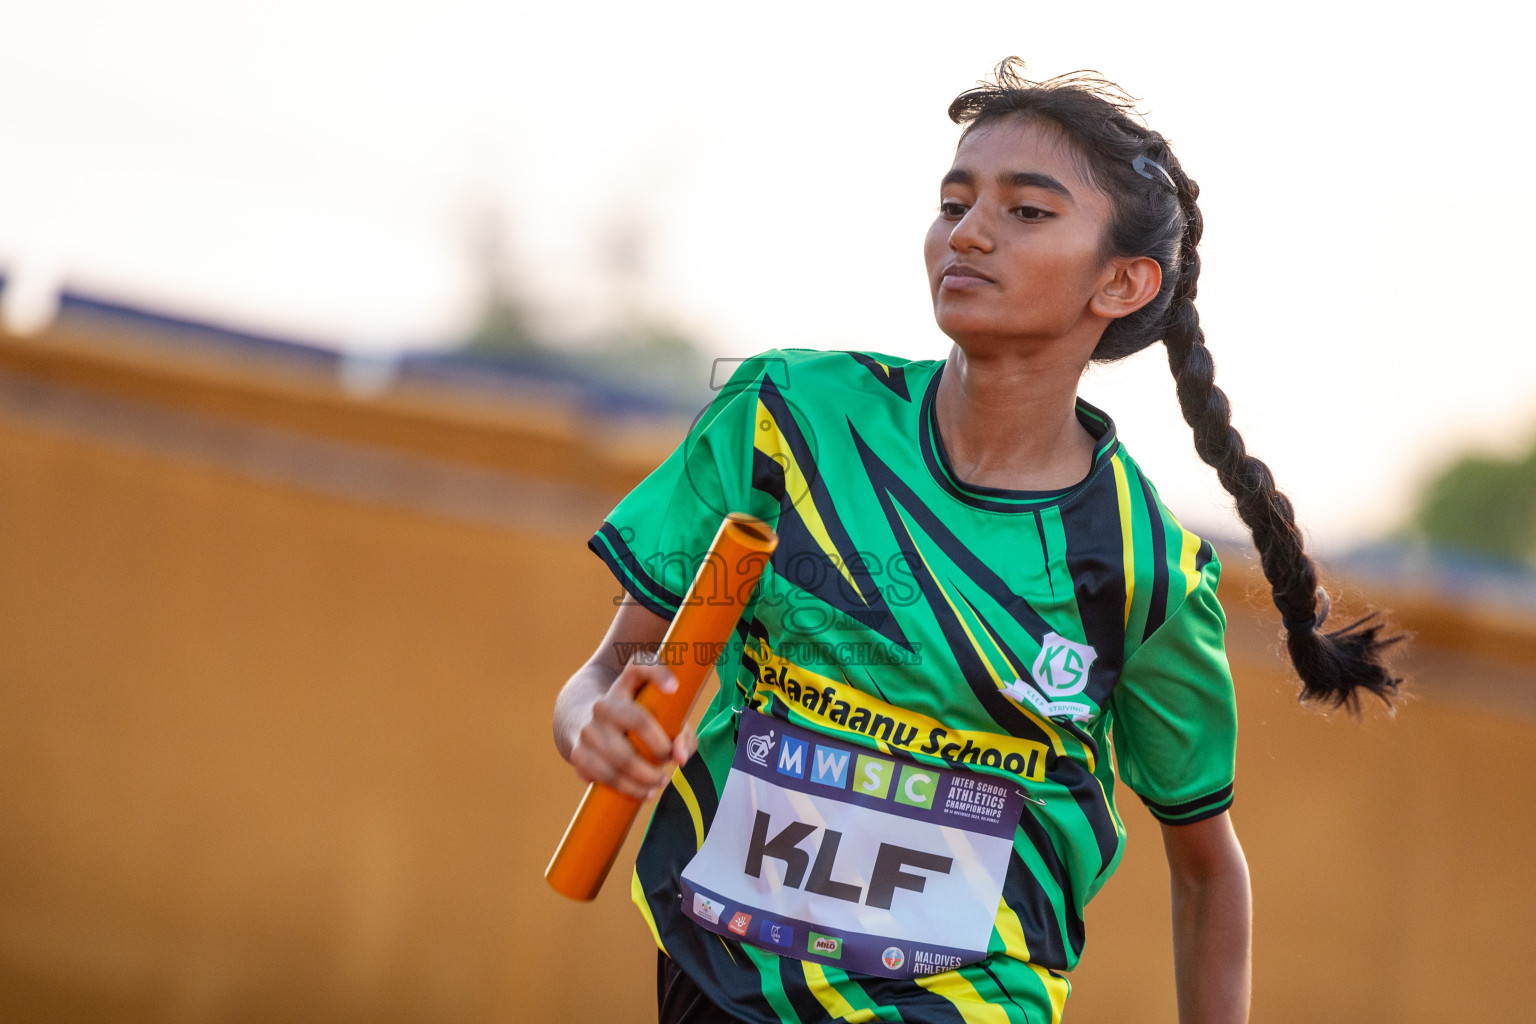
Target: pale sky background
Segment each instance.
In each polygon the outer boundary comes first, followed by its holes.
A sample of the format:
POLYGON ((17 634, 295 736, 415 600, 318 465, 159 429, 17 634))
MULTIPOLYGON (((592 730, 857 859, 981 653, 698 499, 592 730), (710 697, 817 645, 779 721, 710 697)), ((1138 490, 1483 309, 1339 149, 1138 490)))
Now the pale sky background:
MULTIPOLYGON (((466 329, 477 294, 468 238, 487 209, 503 211, 518 275, 547 328, 573 337, 601 326, 614 291, 604 255, 614 234, 641 229, 648 241, 643 297, 650 315, 685 327, 718 355, 742 355, 775 346, 866 349, 937 358, 948 344, 933 326, 919 250, 957 134, 943 113, 949 100, 1008 54, 1021 54, 1038 76, 1095 67, 1136 94, 1203 189, 1201 315, 1240 429, 1294 499, 1316 547, 1335 550, 1396 526, 1416 485, 1461 447, 1510 453, 1536 437, 1536 333, 1525 316, 1536 227, 1536 151, 1527 81, 1535 16, 1515 3, 1444 4, 1059 2, 689 4, 137 0, 0 0, 0 271, 14 277, 12 316, 24 319, 53 282, 252 329, 369 352, 437 344, 466 329)), ((1092 371, 1081 393, 1107 410, 1171 507, 1194 526, 1236 534, 1224 494, 1191 449, 1160 346, 1113 369, 1092 371)))

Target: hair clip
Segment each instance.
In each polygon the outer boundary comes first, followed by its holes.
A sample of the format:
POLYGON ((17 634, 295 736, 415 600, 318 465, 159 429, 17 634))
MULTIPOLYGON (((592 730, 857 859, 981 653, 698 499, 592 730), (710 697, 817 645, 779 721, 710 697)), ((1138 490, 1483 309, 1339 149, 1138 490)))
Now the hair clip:
POLYGON ((1160 184, 1166 184, 1177 195, 1178 187, 1171 175, 1163 166, 1145 155, 1139 155, 1132 160, 1133 169, 1142 176, 1160 184), (1162 181, 1148 171, 1148 167, 1154 168, 1161 176, 1162 181))

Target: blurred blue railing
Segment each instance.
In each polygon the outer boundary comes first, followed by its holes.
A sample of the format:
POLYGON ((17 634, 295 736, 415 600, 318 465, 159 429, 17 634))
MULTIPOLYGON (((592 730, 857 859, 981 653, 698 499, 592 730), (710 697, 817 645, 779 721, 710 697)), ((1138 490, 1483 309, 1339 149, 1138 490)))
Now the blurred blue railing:
POLYGON ((259 333, 66 289, 60 293, 57 324, 134 331, 154 335, 155 342, 271 359, 343 376, 349 363, 361 361, 380 367, 390 383, 416 381, 453 387, 510 400, 524 399, 530 394, 567 401, 582 414, 601 419, 628 418, 666 418, 693 415, 709 397, 706 380, 670 391, 602 376, 552 350, 490 355, 445 349, 417 349, 398 353, 354 354, 323 344, 259 333))

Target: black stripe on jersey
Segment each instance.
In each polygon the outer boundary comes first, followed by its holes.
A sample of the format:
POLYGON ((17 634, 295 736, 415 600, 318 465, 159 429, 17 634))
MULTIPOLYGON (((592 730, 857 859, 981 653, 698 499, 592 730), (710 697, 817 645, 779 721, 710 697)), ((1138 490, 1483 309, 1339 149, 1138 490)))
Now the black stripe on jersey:
MULTIPOLYGON (((1062 928, 1056 918, 1051 899, 1040 887, 1039 882, 1015 849, 1012 853, 1005 883, 1004 898, 1017 914, 1023 907, 1029 914, 1018 914, 1030 949, 1032 961, 1043 966, 1068 969, 1067 955, 1062 943, 1062 928)), ((1061 892, 1066 933, 1075 957, 1081 955, 1085 933, 1084 923, 1072 902, 1073 887, 1050 837, 1027 807, 1017 827, 1027 838, 1061 892)))
POLYGON ((910 394, 902 367, 883 367, 879 362, 860 352, 847 353, 857 362, 865 367, 883 385, 902 400, 910 402, 910 394))
POLYGON ((761 450, 753 447, 752 485, 754 489, 768 493, 783 505, 787 490, 784 467, 761 450))
POLYGON ((766 691, 764 704, 760 709, 763 713, 789 722, 791 708, 796 711, 800 710, 799 705, 791 705, 777 692, 771 689, 766 691))
POLYGON ((953 535, 898 477, 870 450, 850 420, 849 429, 893 535, 941 629, 954 658, 978 702, 998 725, 1016 737, 1036 740, 1047 745, 1047 773, 1057 756, 1049 735, 1003 695, 970 642, 935 579, 912 544, 894 504, 899 503, 955 565, 1035 637, 1043 637, 1050 629, 1043 619, 953 535))
POLYGON ((751 641, 751 637, 756 633, 766 636, 766 630, 755 616, 749 620, 744 617, 737 622, 734 632, 737 642, 742 645, 743 655, 739 660, 734 678, 736 687, 744 697, 749 697, 760 681, 760 670, 756 660, 746 655, 745 650, 751 641), (752 680, 750 686, 742 680, 743 672, 752 680))
MULTIPOLYGON (((1031 1020, 1031 1016, 1028 1010, 1017 1002, 1009 992, 1007 988, 988 965, 984 961, 975 965, 986 974, 1006 1000, 1018 1011, 1022 1019, 1028 1024, 1031 1020)), ((1040 1024, 1047 1024, 1043 1020, 1040 1024)))
MULTIPOLYGON (((900 1012, 899 1020, 916 1024, 966 1024, 965 1019, 953 1002, 929 990, 919 987, 914 981, 850 975, 857 978, 858 983, 876 1005, 898 1005, 900 1012)), ((824 1015, 813 1019, 819 1021, 829 1019, 824 1015)))
POLYGON ((1229 808, 1234 800, 1234 785, 1230 783, 1214 793, 1175 805, 1165 805, 1156 803, 1142 796, 1142 800, 1155 817, 1170 824, 1191 824, 1216 815, 1229 808))
POLYGON ((1054 577, 1050 570, 1051 564, 1050 554, 1047 546, 1043 522, 1040 514, 1037 510, 1032 512, 1035 522, 1035 527, 1041 550, 1043 571, 1049 585, 1052 598, 1055 598, 1054 577))
POLYGON ((1197 549, 1195 564, 1195 569, 1197 573, 1203 572, 1204 567, 1214 558, 1214 551, 1210 543, 1202 539, 1197 549))
MULTIPOLYGON (((892 499, 899 503, 937 544, 956 566, 1035 638, 1043 638, 1052 628, 1022 597, 1014 593, 994 571, 951 533, 938 516, 922 502, 904 481, 877 456, 862 438, 850 419, 848 425, 872 487, 880 501, 894 536, 900 541, 907 533, 895 511, 892 499)), ((915 575, 922 564, 915 551, 910 551, 911 559, 919 564, 910 566, 915 575)), ((900 545, 906 551, 911 545, 900 545)))
MULTIPOLYGON (((1016 914, 1029 951, 1031 962, 1044 966, 1062 966, 1065 958, 1061 926, 1055 915, 1049 898, 1015 850, 1011 856, 1002 896, 1007 905, 1016 914)), ((1064 901, 1071 898, 1064 893, 1064 901)))
POLYGON ((715 780, 703 758, 695 754, 680 768, 681 772, 694 794, 706 833, 711 826, 719 806, 719 790, 722 784, 715 780))
MULTIPOLYGON (((697 837, 693 828, 685 826, 681 828, 647 828, 646 838, 636 862, 636 868, 647 891, 665 893, 673 903, 679 898, 676 880, 671 876, 675 865, 685 865, 697 851, 697 837)), ((706 835, 718 810, 719 796, 716 783, 702 757, 695 755, 682 767, 681 772, 697 802, 703 827, 706 835)), ((691 815, 682 794, 670 784, 658 799, 652 818, 653 822, 663 820, 689 822, 691 815)), ((667 899, 653 899, 652 903, 666 905, 667 899)))
POLYGON ((682 596, 672 591, 649 574, 616 527, 605 521, 592 539, 588 540, 588 547, 601 559, 629 593, 647 609, 669 620, 676 615, 682 603, 682 596), (599 536, 607 543, 599 542, 599 536))
POLYGON ((803 962, 793 958, 780 955, 778 959, 780 980, 786 995, 796 1014, 802 1022, 826 1020, 827 1016, 826 1009, 810 990, 804 974, 803 962))
MULTIPOLYGON (((697 837, 692 827, 679 828, 648 827, 635 866, 652 907, 678 903, 681 897, 675 872, 691 860, 697 850, 697 837)), ((702 757, 695 754, 682 768, 681 772, 697 802, 704 831, 708 832, 720 804, 716 783, 702 757)), ((710 935, 694 926, 684 914, 655 914, 658 927, 668 927, 662 941, 679 962, 689 962, 674 943, 686 944, 697 939, 696 933, 710 935)), ((691 815, 682 796, 674 786, 669 785, 658 800, 651 821, 689 822, 691 815)))
POLYGON ((1152 541, 1152 568, 1154 575, 1153 588, 1148 605, 1146 623, 1142 638, 1144 642, 1165 621, 1168 601, 1170 569, 1168 562, 1166 528, 1158 503, 1145 477, 1139 471, 1136 475, 1142 493, 1149 521, 1152 541))
POLYGON ((1061 520, 1066 540, 1065 562, 1073 585, 1086 643, 1094 649, 1096 657, 1090 669, 1087 695, 1100 707, 1106 707, 1123 664, 1125 633, 1126 580, 1124 574, 1124 555, 1115 479, 1112 474, 1102 474, 1091 480, 1079 498, 1061 506, 1061 520))
POLYGON ((697 926, 683 913, 668 916, 669 925, 663 926, 659 919, 657 927, 666 927, 660 936, 668 951, 676 951, 675 961, 681 966, 685 961, 688 966, 685 974, 715 1007, 730 1013, 733 1019, 780 1024, 780 1020, 762 992, 759 972, 738 942, 697 926))
POLYGON ((810 490, 803 496, 789 495, 782 465, 754 448, 754 486, 775 498, 781 505, 776 529, 780 540, 770 560, 776 575, 866 626, 907 651, 912 649, 897 619, 892 615, 865 561, 841 520, 830 493, 819 472, 814 452, 787 404, 771 381, 764 379, 758 396, 789 448, 810 490), (813 504, 842 567, 835 564, 812 534, 799 509, 801 501, 813 504), (850 588, 842 570, 852 578, 858 593, 850 588))
POLYGON ((1108 869, 1120 847, 1121 840, 1105 792, 1093 774, 1082 764, 1074 760, 1064 758, 1058 760, 1055 770, 1047 769, 1047 778, 1068 789, 1092 830, 1099 849, 1101 860, 1098 876, 1108 869))

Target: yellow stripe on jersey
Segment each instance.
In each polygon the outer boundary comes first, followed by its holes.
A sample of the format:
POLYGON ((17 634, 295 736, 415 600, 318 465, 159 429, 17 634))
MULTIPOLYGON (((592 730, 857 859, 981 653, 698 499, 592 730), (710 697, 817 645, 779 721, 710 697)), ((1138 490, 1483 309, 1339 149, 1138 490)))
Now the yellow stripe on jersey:
POLYGON ((1200 538, 1184 528, 1175 520, 1182 534, 1182 541, 1179 566, 1185 577, 1185 596, 1189 595, 1199 583, 1200 575, 1196 568, 1196 558, 1200 543, 1200 538))
POLYGON ((1062 1015, 1067 997, 1070 991, 1070 984, 1063 978, 1056 976, 1046 969, 1034 964, 1030 964, 1031 969, 1038 975, 1050 1000, 1052 1017, 1051 1024, 1061 1024, 1062 1015))
POLYGON ((855 1009, 838 989, 828 978, 821 964, 804 960, 801 964, 808 987, 815 997, 832 1017, 842 1019, 855 1024, 873 1019, 876 1013, 870 1009, 855 1009))
POLYGON ((1028 962, 1030 957, 1027 941, 1024 935, 1021 922, 1016 913, 1007 903, 1005 898, 1000 898, 999 910, 995 922, 995 927, 1004 943, 1004 953, 1018 960, 1028 962))
POLYGON ((662 940, 647 902, 641 881, 638 875, 638 870, 634 869, 632 873, 630 892, 632 901, 639 909, 657 946, 663 953, 667 952, 662 940))
POLYGON ((682 798, 688 810, 694 828, 696 840, 696 850, 702 847, 705 835, 705 831, 702 819, 702 814, 695 794, 692 789, 680 766, 674 772, 671 782, 674 787, 682 798))
MULTIPOLYGON (((999 690, 1005 689, 1013 680, 1004 681, 988 657, 968 624, 936 573, 928 562, 904 517, 902 523, 913 546, 924 566, 939 589, 946 602, 999 690)), ((1059 756, 1066 756, 1064 746, 1057 731, 1021 702, 1011 701, 1049 737, 1053 748, 1059 756)))
POLYGON ((770 411, 759 398, 757 408, 758 416, 754 446, 783 467, 785 478, 785 489, 807 529, 829 559, 839 570, 861 600, 868 602, 845 564, 845 559, 832 542, 820 513, 810 492, 810 485, 791 448, 770 411))
POLYGON ((1127 626, 1129 622, 1134 591, 1135 571, 1135 563, 1131 498, 1126 472, 1120 457, 1117 453, 1111 459, 1115 479, 1123 547, 1123 557, 1126 594, 1124 615, 1127 626))
POLYGON ((920 986, 946 999, 956 1007, 966 1024, 1010 1024, 1007 1014, 1001 1006, 986 1003, 973 984, 958 971, 952 970, 915 979, 920 986))

